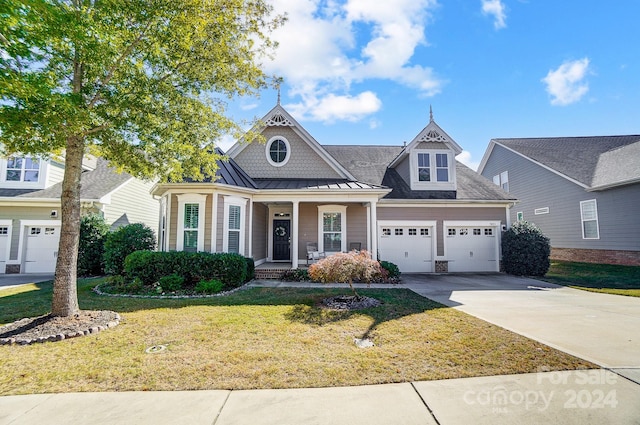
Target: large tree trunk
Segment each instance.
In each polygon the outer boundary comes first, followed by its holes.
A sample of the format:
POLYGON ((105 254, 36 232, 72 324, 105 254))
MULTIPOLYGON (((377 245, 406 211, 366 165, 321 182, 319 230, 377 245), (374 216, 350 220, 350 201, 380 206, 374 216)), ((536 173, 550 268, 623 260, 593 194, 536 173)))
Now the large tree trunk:
POLYGON ((67 141, 66 147, 64 180, 62 184, 61 207, 61 220, 62 224, 53 291, 52 309, 51 314, 55 316, 71 316, 79 312, 77 293, 77 262, 80 227, 80 214, 81 210, 80 203, 80 183, 82 168, 82 160, 84 153, 84 140, 80 137, 70 137, 67 141))

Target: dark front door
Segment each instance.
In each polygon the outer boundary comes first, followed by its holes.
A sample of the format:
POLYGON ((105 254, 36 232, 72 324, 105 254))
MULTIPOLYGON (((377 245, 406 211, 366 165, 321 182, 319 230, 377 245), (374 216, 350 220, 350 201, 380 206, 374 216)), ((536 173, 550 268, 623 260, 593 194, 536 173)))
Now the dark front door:
POLYGON ((290 261, 290 220, 274 220, 273 225, 273 260, 285 260, 290 261))

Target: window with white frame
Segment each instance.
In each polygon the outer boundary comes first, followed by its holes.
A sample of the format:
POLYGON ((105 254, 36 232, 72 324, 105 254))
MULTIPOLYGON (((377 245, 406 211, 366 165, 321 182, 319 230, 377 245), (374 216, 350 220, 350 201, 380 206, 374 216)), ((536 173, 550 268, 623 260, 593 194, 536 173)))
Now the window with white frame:
POLYGON ((599 231, 597 207, 597 203, 595 199, 591 199, 593 200, 581 201, 580 204, 582 228, 582 233, 583 239, 599 239, 599 231))
POLYGON ((38 182, 39 180, 40 161, 37 158, 12 156, 7 159, 6 176, 5 174, 6 181, 25 182, 38 182))
POLYGON ((281 136, 275 136, 269 140, 266 144, 266 154, 268 162, 273 166, 278 167, 284 166, 288 161, 290 157, 291 153, 291 148, 289 143, 287 139, 281 136))
POLYGON ((228 196, 224 196, 224 217, 223 250, 225 252, 236 253, 244 255, 245 227, 245 211, 247 199, 238 197, 228 196))
POLYGON ((411 153, 411 185, 413 190, 455 190, 455 171, 453 155, 451 152, 443 150, 434 150, 428 151, 420 150, 416 150, 411 153))
POLYGON ((319 251, 324 252, 337 252, 346 251, 346 206, 334 205, 324 205, 318 207, 319 213, 319 225, 318 229, 319 239, 319 251))
POLYGON ((177 250, 193 252, 204 250, 204 218, 206 195, 194 194, 183 194, 178 196, 178 227, 177 250))
POLYGON ((497 175, 493 176, 493 183, 501 187, 504 191, 509 192, 509 184, 508 171, 504 171, 497 175))

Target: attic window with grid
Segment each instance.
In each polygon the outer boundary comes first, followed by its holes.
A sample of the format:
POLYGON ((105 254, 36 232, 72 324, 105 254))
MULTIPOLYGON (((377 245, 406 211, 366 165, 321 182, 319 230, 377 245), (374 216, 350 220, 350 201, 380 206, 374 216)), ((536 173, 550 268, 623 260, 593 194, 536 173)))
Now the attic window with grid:
POLYGON ((279 136, 277 136, 272 138, 267 142, 266 147, 266 154, 268 162, 273 166, 278 167, 285 165, 288 161, 290 157, 291 150, 290 145, 286 138, 279 136))

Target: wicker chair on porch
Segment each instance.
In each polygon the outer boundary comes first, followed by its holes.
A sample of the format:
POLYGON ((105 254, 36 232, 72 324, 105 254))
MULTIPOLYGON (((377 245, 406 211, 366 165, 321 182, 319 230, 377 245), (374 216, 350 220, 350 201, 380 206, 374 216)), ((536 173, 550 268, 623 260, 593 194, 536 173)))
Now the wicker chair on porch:
POLYGON ((306 245, 307 255, 307 259, 306 264, 309 265, 309 261, 313 262, 326 257, 325 253, 323 252, 319 252, 318 249, 317 243, 307 243, 306 245))

